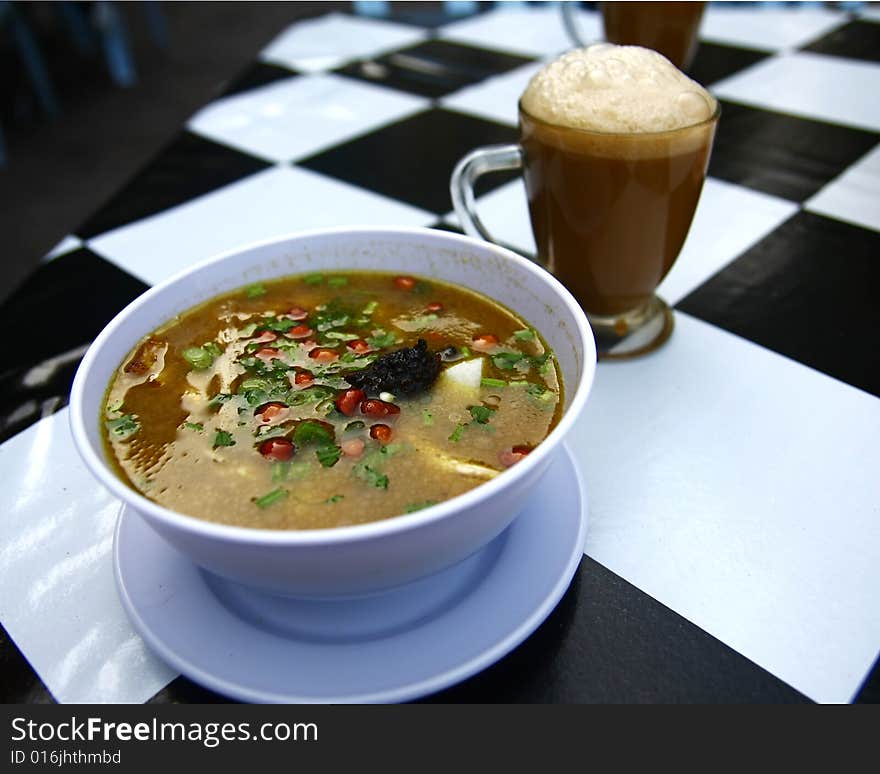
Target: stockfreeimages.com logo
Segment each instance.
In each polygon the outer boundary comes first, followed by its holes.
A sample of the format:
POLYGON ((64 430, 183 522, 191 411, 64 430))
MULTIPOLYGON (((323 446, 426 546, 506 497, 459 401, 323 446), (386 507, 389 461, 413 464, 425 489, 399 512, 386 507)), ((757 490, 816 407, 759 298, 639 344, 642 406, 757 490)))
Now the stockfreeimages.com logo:
POLYGON ((279 742, 318 741, 318 728, 316 723, 300 723, 268 722, 256 725, 246 722, 239 723, 199 722, 166 722, 153 718, 149 721, 133 723, 104 721, 100 718, 90 717, 80 721, 74 716, 69 721, 40 723, 20 717, 12 719, 12 742, 88 742, 171 741, 198 742, 209 748, 217 747, 221 742, 246 741, 279 742))

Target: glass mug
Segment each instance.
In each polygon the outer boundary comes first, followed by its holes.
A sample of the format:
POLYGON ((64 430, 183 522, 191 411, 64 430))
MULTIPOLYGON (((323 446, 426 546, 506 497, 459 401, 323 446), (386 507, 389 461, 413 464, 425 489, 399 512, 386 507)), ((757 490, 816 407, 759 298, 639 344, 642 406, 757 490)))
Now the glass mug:
MULTIPOLYGON (((693 61, 698 46, 698 34, 705 8, 705 2, 631 2, 603 2, 599 3, 603 24, 605 41, 623 45, 635 45, 653 49, 664 55, 681 70, 687 70, 693 61)), ((576 3, 562 3, 563 22, 570 38, 575 45, 582 46, 589 44, 580 35, 575 18, 576 3)))
POLYGON ((605 133, 554 125, 530 115, 519 103, 520 144, 489 146, 472 151, 455 166, 450 185, 454 209, 467 235, 494 242, 476 212, 473 188, 476 179, 487 172, 522 169, 539 261, 573 293, 588 316, 596 336, 600 359, 635 357, 659 347, 673 331, 673 312, 654 292, 676 260, 687 235, 705 179, 720 108, 709 119, 681 128, 663 132, 605 133))

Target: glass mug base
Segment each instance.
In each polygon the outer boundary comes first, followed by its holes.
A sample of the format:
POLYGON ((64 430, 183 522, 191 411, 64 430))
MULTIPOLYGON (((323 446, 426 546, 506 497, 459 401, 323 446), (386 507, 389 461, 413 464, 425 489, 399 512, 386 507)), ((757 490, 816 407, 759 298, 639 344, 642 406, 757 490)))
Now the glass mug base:
POLYGON ((642 356, 657 349, 669 339, 674 327, 674 317, 671 308, 658 296, 654 295, 647 303, 633 311, 621 315, 609 316, 596 315, 586 312, 594 332, 599 360, 623 360, 642 356))

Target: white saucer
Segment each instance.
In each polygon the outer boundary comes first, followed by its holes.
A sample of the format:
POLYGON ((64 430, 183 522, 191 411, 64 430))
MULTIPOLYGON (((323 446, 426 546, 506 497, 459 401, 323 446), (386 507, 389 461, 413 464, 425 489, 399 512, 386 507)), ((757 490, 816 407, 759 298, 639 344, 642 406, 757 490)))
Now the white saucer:
POLYGON ((306 601, 257 592, 201 570, 165 542, 132 511, 123 506, 115 534, 114 557, 116 579, 123 604, 137 631, 157 655, 190 679, 229 698, 251 702, 355 703, 407 701, 431 694, 466 679, 500 659, 527 638, 554 609, 571 582, 582 555, 587 524, 587 505, 580 477, 569 450, 564 446, 512 525, 483 550, 454 567, 423 580, 373 597, 338 601, 306 601))

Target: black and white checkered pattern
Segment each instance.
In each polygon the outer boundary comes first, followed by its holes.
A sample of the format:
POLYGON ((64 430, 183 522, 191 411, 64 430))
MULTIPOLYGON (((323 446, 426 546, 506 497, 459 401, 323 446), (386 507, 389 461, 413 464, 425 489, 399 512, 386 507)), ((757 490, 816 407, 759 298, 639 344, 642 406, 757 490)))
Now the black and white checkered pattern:
MULTIPOLYGON (((875 11, 844 13, 817 5, 767 8, 709 5, 692 74, 722 100, 722 116, 707 182, 685 250, 659 292, 678 309, 675 334, 659 353, 633 362, 600 365, 588 410, 568 441, 587 481, 592 513, 586 553, 573 585, 558 608, 528 641, 492 669, 432 699, 444 701, 850 702, 878 700, 880 549, 880 359, 875 342, 880 261, 880 15, 875 11)), ((113 315, 148 286, 214 253, 297 229, 356 224, 456 227, 447 188, 454 161, 478 145, 516 140, 516 99, 541 62, 569 48, 557 6, 499 5, 462 19, 379 19, 336 14, 298 24, 282 33, 220 98, 200 111, 148 166, 53 253, 0 311, 3 327, 32 329, 26 345, 7 354, 1 375, 0 464, 4 485, 0 491, 0 699, 7 701, 209 701, 216 698, 173 673, 150 653, 128 623, 116 596, 111 567, 112 531, 119 504, 87 474, 71 444, 64 407, 73 373, 87 344, 113 315)), ((502 174, 485 182, 478 202, 485 221, 502 242, 527 253, 534 250, 522 183, 502 174)), ((582 35, 600 38, 598 14, 581 11, 582 35)))

